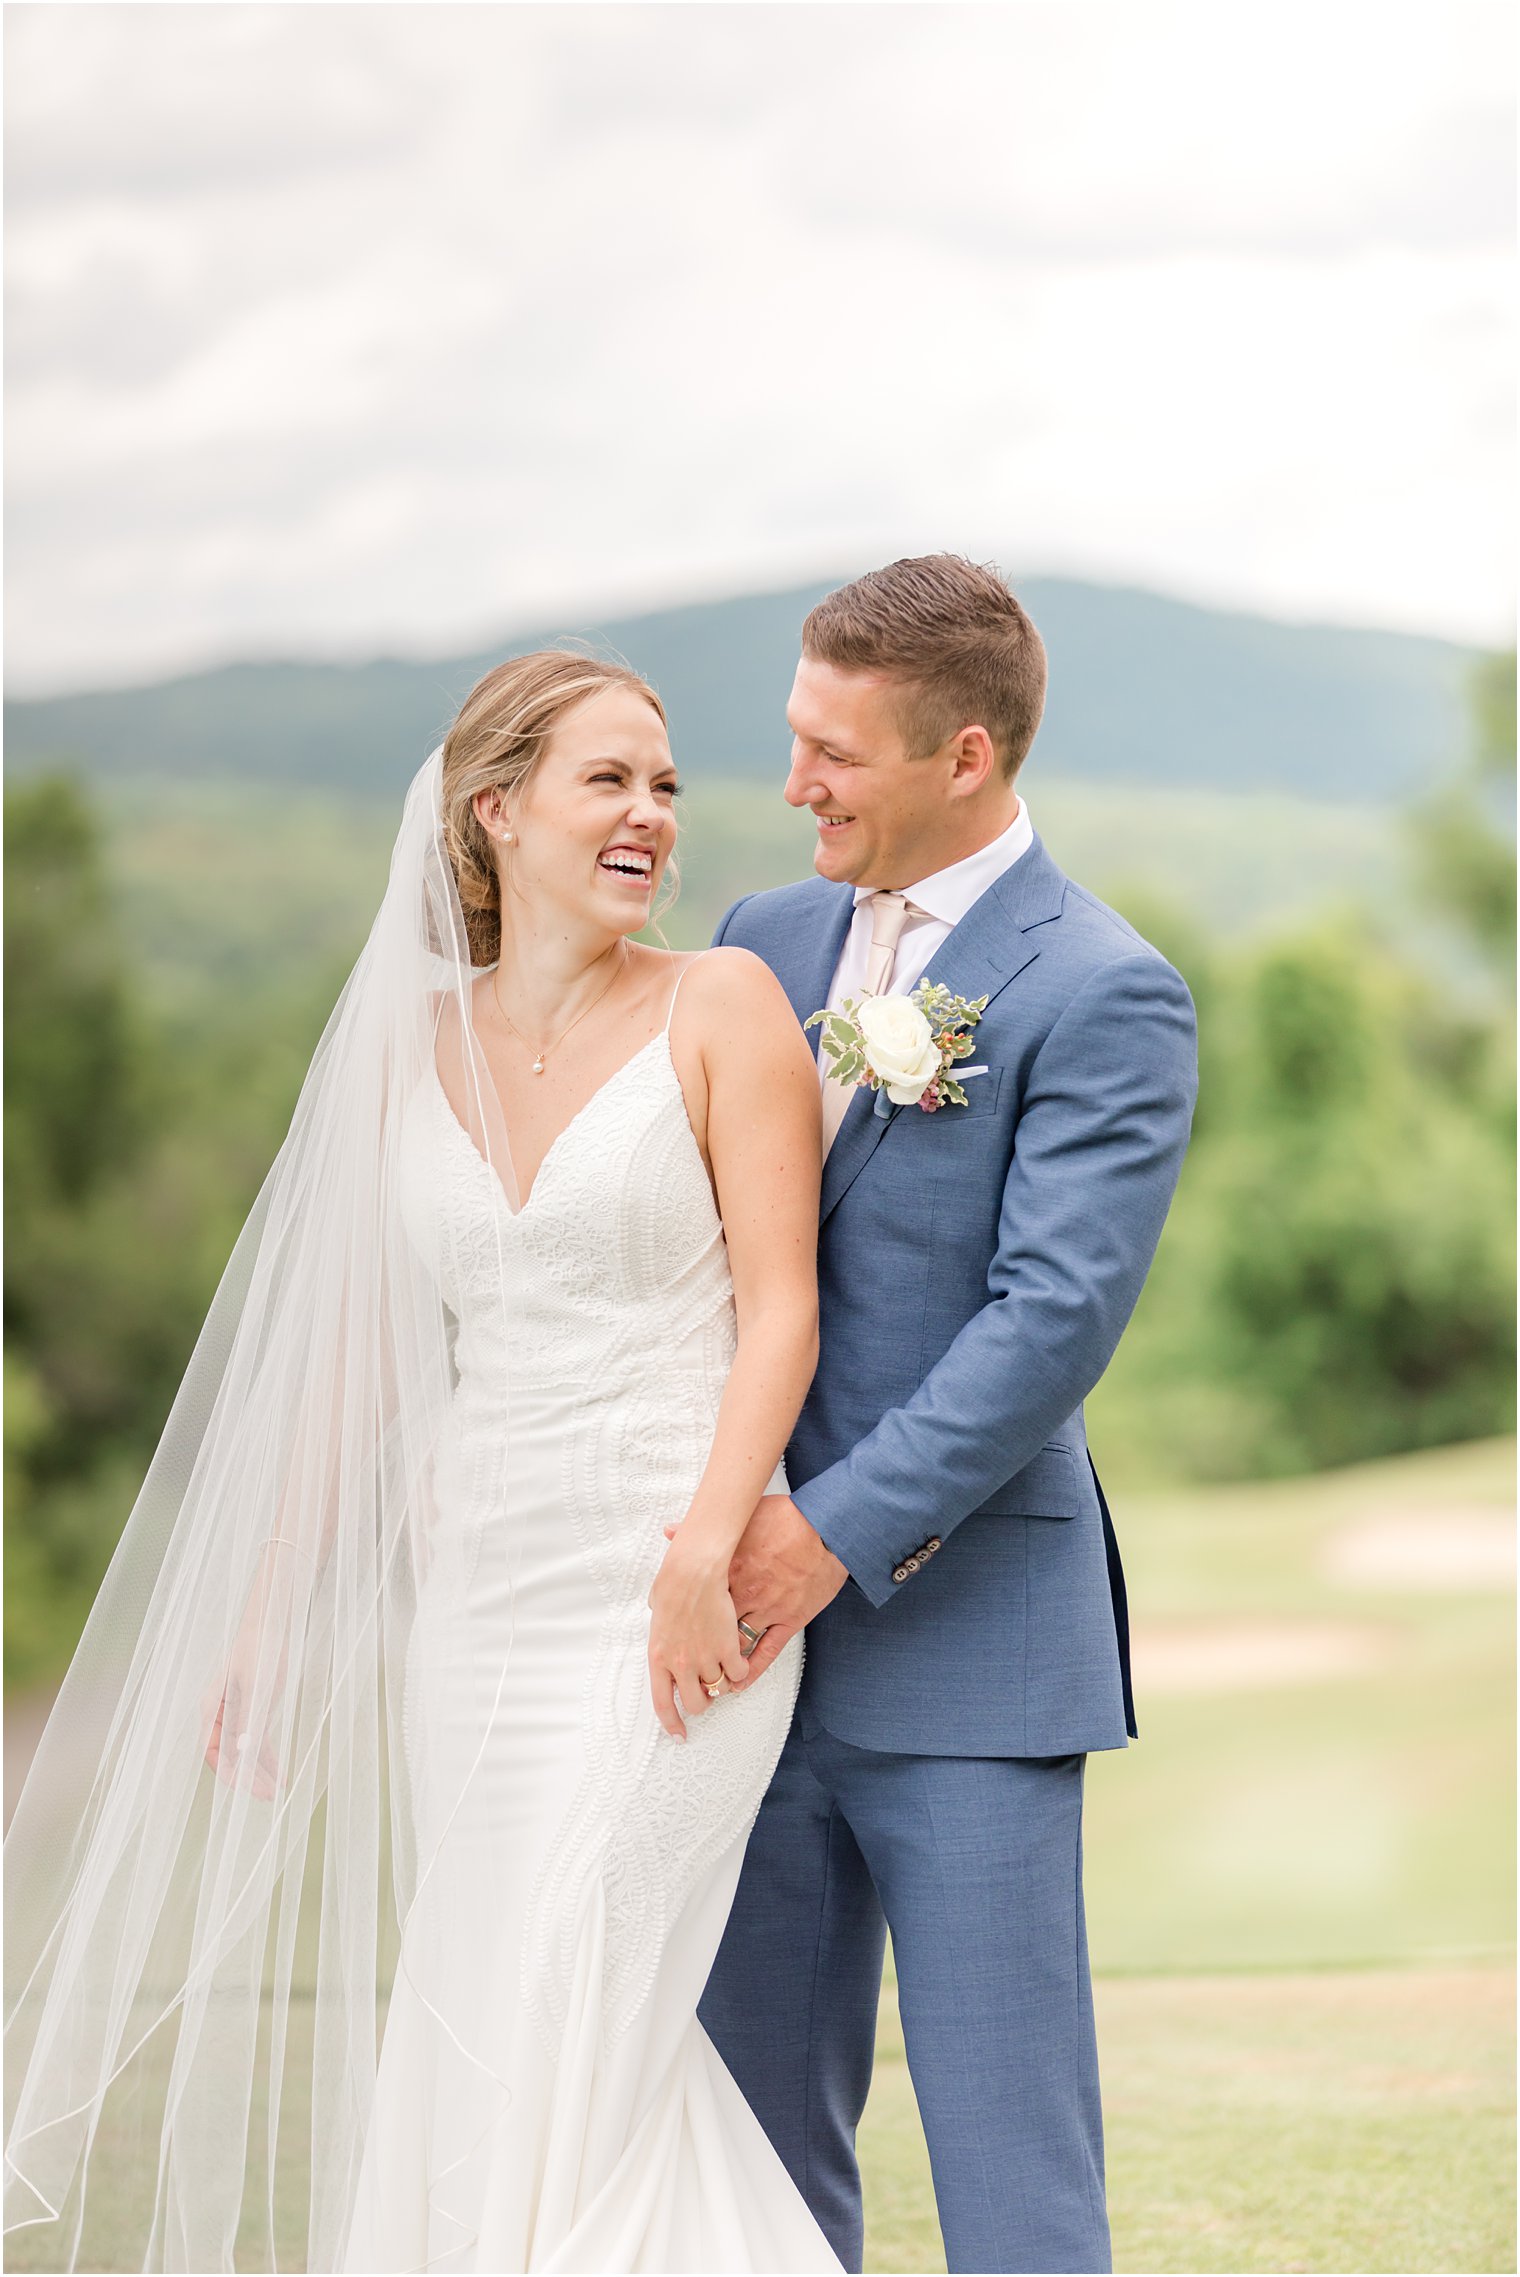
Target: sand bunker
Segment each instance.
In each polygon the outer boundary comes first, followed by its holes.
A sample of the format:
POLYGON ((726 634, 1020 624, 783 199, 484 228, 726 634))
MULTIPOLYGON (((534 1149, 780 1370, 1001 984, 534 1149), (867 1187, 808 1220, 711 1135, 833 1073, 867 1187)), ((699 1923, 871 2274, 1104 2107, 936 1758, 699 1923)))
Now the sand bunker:
POLYGON ((1197 1694, 1320 1683, 1358 1676, 1384 1662, 1389 1652, 1389 1638, 1375 1627, 1333 1622, 1261 1621, 1139 1627, 1131 1640, 1136 1694, 1197 1694))
POLYGON ((1330 1536, 1322 1556, 1322 1570, 1329 1579, 1375 1589, 1454 1592, 1504 1590, 1513 1586, 1516 1575, 1516 1527, 1508 1511, 1467 1508, 1392 1511, 1346 1525, 1330 1536))

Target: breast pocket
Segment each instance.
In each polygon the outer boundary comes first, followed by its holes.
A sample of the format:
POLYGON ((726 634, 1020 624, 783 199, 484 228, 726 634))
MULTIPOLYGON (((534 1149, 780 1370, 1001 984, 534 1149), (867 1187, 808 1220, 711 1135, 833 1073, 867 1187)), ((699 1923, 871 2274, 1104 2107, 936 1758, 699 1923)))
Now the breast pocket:
POLYGON ((1000 1066, 988 1066, 985 1072, 964 1080, 966 1103, 962 1105, 948 1103, 928 1113, 916 1105, 898 1107, 893 1114, 893 1138, 901 1138, 904 1128, 921 1131, 926 1137, 943 1138, 959 1127, 973 1126, 995 1114, 1006 1070, 1000 1066))

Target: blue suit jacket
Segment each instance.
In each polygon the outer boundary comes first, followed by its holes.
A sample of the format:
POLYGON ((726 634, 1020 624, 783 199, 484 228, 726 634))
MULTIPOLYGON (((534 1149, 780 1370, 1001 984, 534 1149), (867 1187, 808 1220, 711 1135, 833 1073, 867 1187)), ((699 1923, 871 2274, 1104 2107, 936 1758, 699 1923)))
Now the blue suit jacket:
MULTIPOLYGON (((927 1114, 861 1090, 850 1103, 824 1168, 820 1221, 821 1360, 786 1456, 795 1501, 852 1578, 809 1629, 803 1696, 827 1729, 855 1746, 921 1754, 1051 1755, 1122 1746, 1131 1730, 1122 1572, 1085 1440, 1082 1401, 1104 1371, 1141 1290, 1179 1176, 1197 1087, 1193 1003, 1179 974, 1118 915, 1061 873, 1038 838, 979 900, 928 963, 928 976, 967 998, 988 997, 971 1062, 991 1071, 967 1083, 968 1104, 927 1114)), ((852 889, 817 878, 736 902, 714 936, 760 955, 804 1020, 824 1002, 853 909, 852 889)))

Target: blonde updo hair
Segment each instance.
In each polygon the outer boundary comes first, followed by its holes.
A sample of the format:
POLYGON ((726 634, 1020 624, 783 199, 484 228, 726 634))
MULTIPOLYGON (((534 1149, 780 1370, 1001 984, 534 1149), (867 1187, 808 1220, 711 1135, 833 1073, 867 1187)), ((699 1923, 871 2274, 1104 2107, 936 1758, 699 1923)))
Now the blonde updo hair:
POLYGON ((568 650, 546 649, 504 661, 482 677, 464 700, 443 742, 441 799, 444 842, 454 872, 474 966, 489 966, 499 958, 501 933, 499 883, 492 841, 473 808, 476 794, 497 787, 514 794, 528 781, 557 725, 575 706, 608 687, 625 687, 644 699, 667 727, 666 713, 656 690, 628 666, 568 650))

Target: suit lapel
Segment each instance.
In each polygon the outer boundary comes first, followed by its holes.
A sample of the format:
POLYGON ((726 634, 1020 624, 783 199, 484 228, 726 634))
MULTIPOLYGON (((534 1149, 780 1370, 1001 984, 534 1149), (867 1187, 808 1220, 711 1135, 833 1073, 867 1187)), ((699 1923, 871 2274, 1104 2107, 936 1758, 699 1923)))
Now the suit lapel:
MULTIPOLYGON (((1036 835, 1028 851, 989 887, 930 959, 924 975, 970 1001, 985 995, 990 1002, 1038 956, 1040 943, 1034 929, 1059 915, 1067 881, 1036 835)), ((892 1109, 886 1116, 876 1113, 877 1096, 864 1089, 852 1099, 825 1162, 820 1205, 820 1222, 827 1218, 871 1156, 898 1112, 917 1110, 892 1109)))
MULTIPOLYGON (((853 890, 842 885, 831 889, 818 922, 796 928, 776 951, 766 951, 766 960, 786 991, 800 1024, 824 1004, 854 911, 853 890)), ((808 1030, 808 1040, 816 1061, 819 1052, 820 1029, 808 1030)))

